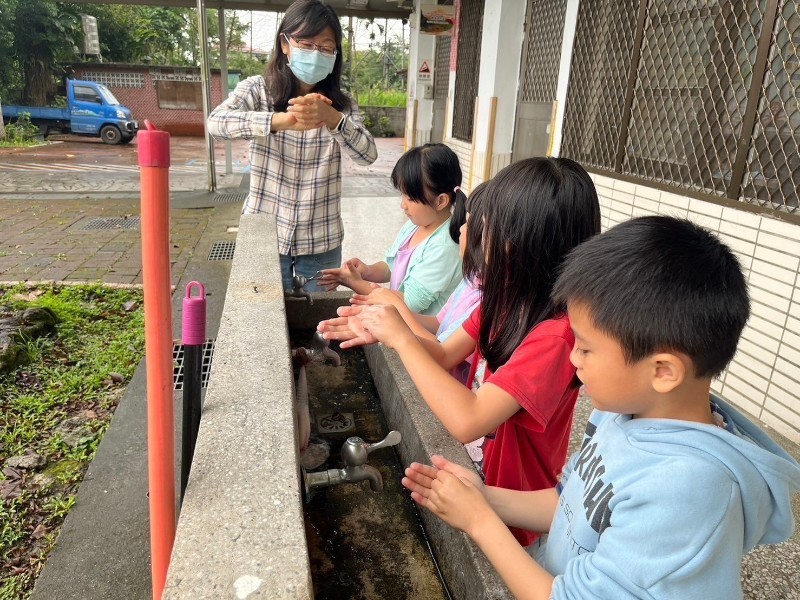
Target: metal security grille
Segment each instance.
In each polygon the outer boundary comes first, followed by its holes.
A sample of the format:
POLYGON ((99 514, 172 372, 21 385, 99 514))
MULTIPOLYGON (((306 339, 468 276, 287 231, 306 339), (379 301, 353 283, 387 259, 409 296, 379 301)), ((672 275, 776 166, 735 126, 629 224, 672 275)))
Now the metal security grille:
MULTIPOLYGON (((185 349, 183 344, 173 343, 173 377, 174 389, 177 391, 182 391, 184 382, 184 361, 185 349)), ((201 365, 201 388, 206 388, 210 374, 213 358, 215 343, 215 339, 208 339, 203 343, 201 365)))
POLYGON ((521 81, 520 102, 550 102, 555 99, 563 33, 566 4, 566 0, 528 0, 526 48, 523 62, 524 68, 521 81))
POLYGON ((212 200, 216 203, 233 203, 235 202, 240 203, 245 201, 247 197, 247 193, 217 193, 212 200))
POLYGON ((151 71, 151 77, 153 81, 201 81, 201 74, 195 70, 186 70, 180 69, 170 70, 155 69, 151 71))
POLYGON ((724 197, 799 214, 797 190, 800 185, 800 23, 797 0, 743 0, 737 3, 699 0, 602 0, 580 3, 564 126, 562 153, 600 171, 609 171, 709 200, 724 197))
POLYGON ((225 261, 233 259, 235 251, 235 241, 220 241, 216 242, 213 242, 208 256, 208 261, 225 261))
POLYGON ((97 218, 90 221, 80 228, 82 230, 98 230, 121 229, 138 229, 140 226, 140 216, 133 216, 131 217, 97 218))
POLYGON ((466 141, 471 141, 473 129, 473 116, 478 87, 480 64, 480 52, 482 36, 482 28, 484 4, 484 0, 461 0, 458 30, 457 60, 453 117, 453 137, 466 141))
POLYGON ((436 37, 436 53, 434 73, 434 98, 438 99, 447 97, 449 84, 449 76, 450 50, 452 43, 452 36, 447 36, 441 35, 436 37))
POLYGON ((137 73, 113 72, 108 73, 98 72, 86 72, 80 77, 83 79, 97 82, 105 85, 109 87, 128 88, 140 88, 144 87, 144 75, 137 73))
POLYGON ((562 154, 578 161, 585 165, 611 170, 615 167, 617 148, 620 140, 628 79, 637 21, 637 2, 630 0, 597 0, 580 3, 568 93, 565 112, 562 154))
POLYGON ((776 206, 791 212, 798 212, 798 190, 800 186, 800 18, 798 1, 787 1, 783 3, 778 15, 764 81, 761 90, 756 122, 749 145, 750 149, 740 199, 761 205, 776 206))
POLYGON ((672 2, 651 2, 647 12, 629 127, 629 133, 622 172, 658 182, 678 185, 706 193, 724 196, 729 188, 747 101, 747 76, 753 72, 762 17, 760 9, 751 2, 701 3, 672 2))

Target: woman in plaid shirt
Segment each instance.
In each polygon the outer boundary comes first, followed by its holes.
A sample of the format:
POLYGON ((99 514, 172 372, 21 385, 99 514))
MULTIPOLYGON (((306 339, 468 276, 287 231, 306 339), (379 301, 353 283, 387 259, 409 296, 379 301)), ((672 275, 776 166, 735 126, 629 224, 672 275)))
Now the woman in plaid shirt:
MULTIPOLYGON (((286 11, 277 33, 273 56, 263 76, 250 77, 239 83, 234 92, 209 115, 208 130, 215 139, 250 139, 251 183, 243 214, 273 213, 277 217, 278 244, 284 289, 291 290, 293 273, 310 278, 320 269, 340 267, 342 261, 341 247, 344 234, 341 216, 341 153, 343 149, 357 164, 369 165, 377 159, 376 143, 364 126, 356 102, 340 89, 342 32, 338 17, 330 6, 317 0, 296 0, 286 11)), ((310 291, 320 290, 313 279, 305 288, 310 291)))

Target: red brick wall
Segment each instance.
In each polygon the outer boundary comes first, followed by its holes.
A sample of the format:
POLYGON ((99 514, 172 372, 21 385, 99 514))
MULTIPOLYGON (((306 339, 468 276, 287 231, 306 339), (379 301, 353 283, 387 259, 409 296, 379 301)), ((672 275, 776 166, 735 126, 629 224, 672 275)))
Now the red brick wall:
MULTIPOLYGON (((162 77, 170 77, 170 73, 199 76, 199 68, 185 68, 112 64, 90 63, 73 65, 73 78, 95 80, 106 84, 122 105, 131 109, 134 119, 138 120, 143 128, 143 120, 148 119, 158 128, 167 131, 172 135, 200 136, 204 135, 202 110, 170 109, 159 108, 158 98, 156 90, 156 75, 160 73, 162 77), (138 75, 144 83, 143 87, 132 87, 128 85, 115 85, 114 81, 120 79, 120 75, 138 75), (100 77, 92 76, 99 73, 100 77)), ((217 106, 222 100, 220 85, 220 72, 216 69, 211 70, 211 108, 217 106)))

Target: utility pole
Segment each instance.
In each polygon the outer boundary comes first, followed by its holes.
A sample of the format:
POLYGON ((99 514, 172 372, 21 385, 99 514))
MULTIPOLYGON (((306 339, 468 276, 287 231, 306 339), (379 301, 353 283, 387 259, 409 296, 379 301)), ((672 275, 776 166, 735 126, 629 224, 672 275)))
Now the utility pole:
POLYGON ((354 67, 354 56, 355 52, 354 47, 354 41, 353 18, 352 16, 348 16, 348 41, 349 49, 348 48, 349 55, 348 57, 349 63, 350 81, 351 93, 355 99, 357 95, 354 67))
POLYGON ((384 33, 384 67, 385 89, 388 90, 389 88, 389 78, 390 60, 388 50, 388 18, 385 18, 384 33))

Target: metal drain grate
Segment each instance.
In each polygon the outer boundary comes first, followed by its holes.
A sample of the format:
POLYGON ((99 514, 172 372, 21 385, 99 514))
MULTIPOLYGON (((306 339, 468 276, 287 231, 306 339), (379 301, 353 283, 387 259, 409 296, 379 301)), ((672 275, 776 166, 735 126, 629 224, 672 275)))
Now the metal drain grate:
POLYGON ((245 201, 247 197, 247 193, 219 193, 214 196, 213 202, 218 203, 232 203, 234 202, 241 203, 245 201))
POLYGON ((132 216, 130 217, 120 217, 98 218, 93 219, 83 226, 80 230, 93 230, 116 229, 136 229, 140 227, 140 216, 132 216))
MULTIPOLYGON (((183 390, 184 374, 184 344, 173 344, 173 376, 174 388, 177 392, 183 390)), ((211 369, 214 351, 215 339, 207 339, 203 345, 202 354, 201 381, 201 387, 206 389, 211 369)))
POLYGON ((235 241, 223 241, 219 242, 213 242, 208 257, 208 261, 221 261, 232 260, 235 252, 235 241))
POLYGON ((343 413, 335 412, 330 414, 319 415, 317 419, 318 430, 322 433, 340 433, 348 431, 354 428, 354 417, 353 413, 343 413))

